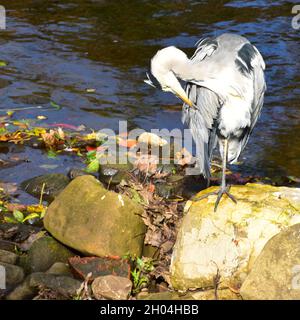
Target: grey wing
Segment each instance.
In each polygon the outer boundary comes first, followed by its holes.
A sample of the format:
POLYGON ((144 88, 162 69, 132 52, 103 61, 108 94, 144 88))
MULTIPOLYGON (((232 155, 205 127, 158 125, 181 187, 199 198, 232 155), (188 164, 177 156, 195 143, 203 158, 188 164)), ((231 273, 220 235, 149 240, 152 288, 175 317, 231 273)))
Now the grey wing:
POLYGON ((187 83, 186 87, 186 91, 189 98, 194 103, 196 108, 192 108, 185 104, 183 106, 182 121, 188 125, 196 145, 196 151, 197 161, 196 165, 201 173, 208 179, 210 176, 210 162, 213 150, 215 148, 217 136, 216 134, 217 126, 217 120, 218 112, 220 108, 220 104, 218 96, 212 91, 204 87, 201 87, 192 83, 187 83))
POLYGON ((247 143, 250 135, 251 134, 258 119, 260 115, 264 100, 264 94, 267 88, 266 86, 264 74, 265 64, 263 59, 261 55, 255 46, 251 45, 254 50, 253 56, 250 62, 251 63, 253 78, 253 87, 254 91, 252 105, 251 119, 251 123, 250 127, 246 130, 244 135, 240 142, 240 153, 247 143))
MULTIPOLYGON (((190 129, 196 145, 196 152, 197 160, 196 165, 201 173, 208 179, 210 176, 210 162, 214 147, 215 149, 217 137, 216 133, 217 129, 217 118, 220 107, 220 102, 217 94, 207 88, 203 87, 189 81, 186 86, 186 92, 189 98, 194 104, 196 108, 192 108, 185 104, 183 106, 182 121, 188 125, 190 129)), ((199 62, 205 60, 206 57, 210 57, 218 47, 217 41, 213 38, 206 38, 197 42, 197 48, 191 60, 195 62, 199 62)), ((196 81, 199 79, 191 79, 196 81)))

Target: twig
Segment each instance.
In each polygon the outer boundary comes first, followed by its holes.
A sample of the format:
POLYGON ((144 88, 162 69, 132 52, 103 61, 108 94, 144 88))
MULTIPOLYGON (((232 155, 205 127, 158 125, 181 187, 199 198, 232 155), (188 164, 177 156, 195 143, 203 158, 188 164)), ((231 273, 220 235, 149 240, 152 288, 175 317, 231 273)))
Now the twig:
POLYGON ((42 204, 44 191, 45 185, 45 183, 42 184, 42 185, 40 197, 39 202, 39 206, 43 205, 42 204))

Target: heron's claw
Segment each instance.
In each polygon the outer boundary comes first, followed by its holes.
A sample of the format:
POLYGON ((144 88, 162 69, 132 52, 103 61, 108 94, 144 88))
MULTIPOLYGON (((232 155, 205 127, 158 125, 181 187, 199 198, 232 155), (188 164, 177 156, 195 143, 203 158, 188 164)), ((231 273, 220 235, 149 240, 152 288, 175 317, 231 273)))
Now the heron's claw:
POLYGON ((216 192, 217 194, 217 199, 215 203, 214 210, 215 213, 217 210, 217 208, 221 199, 224 194, 225 194, 235 203, 237 203, 237 201, 233 195, 229 193, 230 187, 229 185, 224 187, 222 185, 218 192, 216 192))
POLYGON ((235 197, 231 194, 230 195, 229 189, 230 191, 230 187, 229 185, 224 187, 222 185, 218 191, 206 193, 206 194, 200 197, 193 199, 195 201, 199 201, 204 199, 212 195, 217 195, 217 197, 214 208, 214 212, 216 212, 220 201, 223 195, 225 194, 235 203, 237 203, 237 201, 235 197))

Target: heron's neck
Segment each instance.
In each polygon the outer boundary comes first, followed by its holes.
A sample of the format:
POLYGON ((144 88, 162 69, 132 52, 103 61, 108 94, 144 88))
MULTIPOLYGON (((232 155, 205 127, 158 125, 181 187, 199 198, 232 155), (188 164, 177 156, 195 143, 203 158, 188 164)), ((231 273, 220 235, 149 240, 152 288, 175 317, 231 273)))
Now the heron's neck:
POLYGON ((170 65, 171 72, 172 70, 176 76, 177 77, 185 81, 186 81, 192 78, 192 70, 193 72, 192 64, 191 60, 186 56, 178 55, 179 56, 174 59, 173 59, 170 65))

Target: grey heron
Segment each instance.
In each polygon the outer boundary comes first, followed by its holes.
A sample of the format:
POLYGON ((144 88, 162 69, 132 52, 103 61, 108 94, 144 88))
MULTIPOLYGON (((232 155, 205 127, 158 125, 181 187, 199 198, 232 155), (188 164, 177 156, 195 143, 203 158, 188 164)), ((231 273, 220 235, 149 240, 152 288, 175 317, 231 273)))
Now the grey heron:
POLYGON ((221 198, 225 194, 236 203, 235 198, 229 192, 230 186, 226 186, 226 168, 227 162, 232 163, 236 162, 241 152, 244 148, 261 112, 266 88, 264 73, 265 63, 258 49, 244 37, 233 34, 226 33, 214 38, 206 38, 197 42, 197 48, 190 60, 184 52, 173 46, 160 49, 151 60, 151 73, 145 82, 151 85, 158 83, 163 91, 171 92, 184 101, 182 119, 189 127, 196 145, 197 153, 197 165, 204 176, 209 180, 210 176, 210 164, 214 148, 219 144, 219 149, 222 159, 222 177, 221 186, 218 192, 209 193, 200 199, 212 194, 217 195, 214 211, 216 211, 221 198), (186 82, 185 91, 182 87, 178 79, 186 82))

